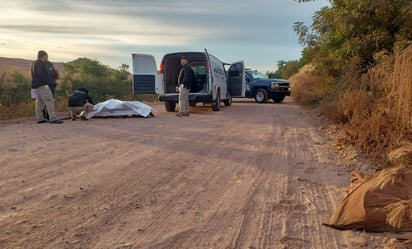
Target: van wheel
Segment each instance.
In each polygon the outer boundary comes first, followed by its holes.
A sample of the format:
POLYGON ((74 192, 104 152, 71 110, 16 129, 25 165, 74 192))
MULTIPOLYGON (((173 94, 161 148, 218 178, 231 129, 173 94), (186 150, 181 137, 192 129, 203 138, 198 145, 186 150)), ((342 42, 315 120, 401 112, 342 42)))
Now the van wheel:
POLYGON ((266 90, 264 89, 258 89, 255 93, 255 101, 258 103, 266 103, 268 99, 268 94, 266 90))
POLYGON ((228 99, 226 100, 224 100, 224 105, 227 106, 231 106, 232 104, 232 97, 230 93, 228 93, 228 99))
POLYGON ((215 103, 212 106, 213 111, 217 112, 220 111, 220 106, 221 102, 220 95, 220 91, 218 91, 216 97, 215 103))
POLYGON ((165 109, 169 112, 175 112, 176 107, 176 103, 174 102, 170 102, 166 101, 165 104, 165 109))
POLYGON ((280 103, 284 100, 286 96, 284 95, 277 95, 272 98, 275 103, 280 103))

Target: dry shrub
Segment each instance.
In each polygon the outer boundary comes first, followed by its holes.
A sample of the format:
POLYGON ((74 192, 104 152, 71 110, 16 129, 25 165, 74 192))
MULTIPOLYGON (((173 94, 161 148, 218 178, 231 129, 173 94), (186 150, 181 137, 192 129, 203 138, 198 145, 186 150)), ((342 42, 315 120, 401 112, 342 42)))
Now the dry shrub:
POLYGON ((68 104, 68 99, 63 97, 56 97, 55 102, 55 106, 56 112, 67 112, 68 110, 67 106, 68 104))
POLYGON ((388 155, 388 159, 391 164, 397 166, 407 165, 412 166, 412 142, 402 142, 399 147, 391 151, 388 155))
POLYGON ((311 105, 318 104, 320 100, 322 100, 325 95, 327 91, 326 84, 324 84, 320 77, 314 74, 313 66, 307 65, 300 69, 298 73, 289 78, 289 82, 291 83, 292 94, 292 98, 298 103, 302 105, 311 105))
MULTIPOLYGON (((35 116, 35 101, 33 100, 29 100, 31 101, 28 101, 13 105, 8 107, 0 105, 0 120, 4 120, 15 119, 17 118, 35 116)), ((67 100, 64 98, 58 98, 57 97, 55 107, 56 105, 56 112, 66 112, 67 110, 67 100)))
POLYGON ((391 104, 392 109, 396 117, 396 125, 404 129, 412 129, 412 63, 412 44, 406 50, 395 59, 394 70, 393 74, 391 76, 391 91, 389 97, 391 104))
POLYGON ((339 122, 346 123, 350 121, 355 122, 361 122, 370 115, 371 109, 371 99, 367 92, 360 90, 354 90, 352 91, 347 91, 342 94, 339 99, 336 106, 336 113, 335 117, 339 122))
POLYGON ((35 102, 33 101, 27 101, 29 102, 24 102, 10 106, 10 107, 0 105, 0 120, 5 120, 18 118, 22 117, 33 116, 35 115, 35 102))
POLYGON ((371 68, 368 72, 358 79, 357 83, 350 79, 345 84, 346 88, 339 96, 337 106, 337 116, 341 122, 345 123, 346 130, 348 135, 348 141, 356 145, 361 149, 368 153, 374 158, 381 162, 386 162, 387 154, 392 150, 400 146, 402 142, 411 138, 412 130, 412 69, 412 46, 410 46, 400 53, 381 59, 377 65, 371 68))

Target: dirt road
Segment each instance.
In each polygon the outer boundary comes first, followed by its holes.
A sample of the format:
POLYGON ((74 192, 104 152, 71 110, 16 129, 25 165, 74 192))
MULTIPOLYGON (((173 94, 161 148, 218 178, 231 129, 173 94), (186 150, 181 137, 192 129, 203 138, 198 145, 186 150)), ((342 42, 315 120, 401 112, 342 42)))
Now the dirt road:
POLYGON ((218 113, 208 112, 196 112, 189 118, 176 118, 173 114, 163 111, 163 106, 156 105, 157 117, 148 119, 94 119, 87 122, 66 121, 64 125, 35 124, 31 121, 0 126, 0 248, 154 248, 199 248, 236 249, 299 248, 329 249, 342 248, 380 248, 382 238, 358 232, 341 232, 320 225, 332 212, 350 176, 346 169, 336 166, 339 162, 329 140, 319 131, 314 118, 304 109, 292 103, 258 105, 251 102, 238 102, 218 113))

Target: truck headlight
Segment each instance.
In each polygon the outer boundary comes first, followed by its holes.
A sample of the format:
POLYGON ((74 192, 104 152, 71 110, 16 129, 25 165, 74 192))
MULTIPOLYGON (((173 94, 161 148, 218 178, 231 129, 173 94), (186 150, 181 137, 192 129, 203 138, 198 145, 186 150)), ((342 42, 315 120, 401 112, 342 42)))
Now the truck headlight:
POLYGON ((279 88, 279 84, 277 83, 272 83, 272 89, 278 89, 279 88))

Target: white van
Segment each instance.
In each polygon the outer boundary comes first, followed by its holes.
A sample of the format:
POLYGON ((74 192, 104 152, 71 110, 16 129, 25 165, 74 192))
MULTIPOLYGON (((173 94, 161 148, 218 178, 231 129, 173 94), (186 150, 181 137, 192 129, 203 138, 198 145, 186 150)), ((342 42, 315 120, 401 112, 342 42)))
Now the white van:
POLYGON ((152 55, 142 54, 132 54, 133 64, 133 88, 134 94, 159 94, 159 100, 164 101, 166 110, 170 112, 175 112, 179 94, 175 91, 178 84, 178 77, 181 69, 180 58, 184 55, 188 60, 190 65, 193 69, 197 80, 197 85, 192 88, 189 97, 189 102, 192 107, 198 103, 211 104, 214 111, 219 111, 222 100, 226 106, 230 106, 232 102, 232 98, 228 88, 228 83, 225 68, 223 63, 205 50, 205 52, 181 52, 166 54, 163 58, 158 71, 157 69, 155 59, 152 55))

